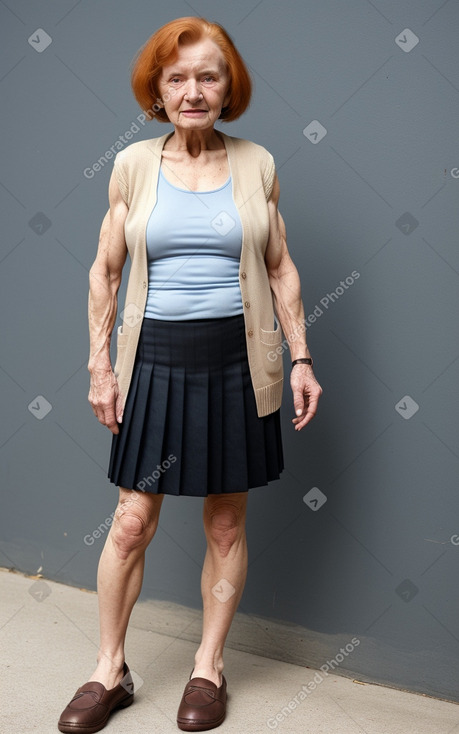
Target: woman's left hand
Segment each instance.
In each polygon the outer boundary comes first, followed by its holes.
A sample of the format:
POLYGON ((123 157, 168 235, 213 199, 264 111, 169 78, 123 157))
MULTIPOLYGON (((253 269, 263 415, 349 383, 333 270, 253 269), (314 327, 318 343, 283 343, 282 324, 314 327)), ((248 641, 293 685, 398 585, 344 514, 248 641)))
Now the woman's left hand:
POLYGON ((295 426, 296 431, 301 430, 316 414, 319 399, 323 391, 315 377, 311 366, 302 364, 297 364, 292 369, 290 380, 293 396, 294 407, 296 416, 292 421, 295 426))

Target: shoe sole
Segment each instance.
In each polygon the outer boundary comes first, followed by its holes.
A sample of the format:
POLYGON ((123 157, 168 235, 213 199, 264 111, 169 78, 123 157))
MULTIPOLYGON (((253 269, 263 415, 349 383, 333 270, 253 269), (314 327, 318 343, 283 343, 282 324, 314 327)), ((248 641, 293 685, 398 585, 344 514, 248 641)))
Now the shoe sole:
POLYGON ((213 722, 192 722, 182 719, 177 719, 177 727, 183 731, 195 732, 198 731, 206 731, 217 727, 221 725, 225 719, 225 714, 220 719, 213 722))
POLYGON ((118 709, 126 708, 132 704, 134 699, 134 694, 131 694, 129 697, 123 700, 115 707, 110 710, 106 718, 96 726, 86 726, 67 724, 62 724, 58 723, 58 729, 65 734, 94 734, 105 727, 112 713, 118 709))

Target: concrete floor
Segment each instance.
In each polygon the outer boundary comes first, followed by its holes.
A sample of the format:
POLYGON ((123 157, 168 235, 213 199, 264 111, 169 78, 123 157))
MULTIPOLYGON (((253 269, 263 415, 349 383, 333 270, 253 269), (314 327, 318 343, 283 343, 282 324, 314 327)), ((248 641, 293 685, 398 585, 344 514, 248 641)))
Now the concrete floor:
MULTIPOLYGON (((459 708, 457 704, 376 685, 359 683, 347 678, 331 674, 323 677, 316 670, 285 663, 227 648, 225 656, 225 673, 228 683, 228 709, 226 721, 217 730, 223 734, 255 734, 276 731, 280 734, 459 734, 459 708), (310 681, 310 686, 301 700, 299 693, 310 681)), ((56 733, 60 713, 80 685, 85 682, 94 669, 98 640, 97 594, 5 570, 0 570, 0 633, 2 676, 0 695, 0 730, 1 734, 56 733)), ((137 687, 134 705, 113 714, 103 732, 123 734, 161 733, 178 732, 175 720, 177 708, 192 667, 196 644, 181 638, 188 626, 199 623, 201 613, 190 609, 178 618, 169 610, 161 634, 149 628, 148 620, 166 612, 164 602, 138 602, 133 612, 127 638, 126 657, 137 687)))

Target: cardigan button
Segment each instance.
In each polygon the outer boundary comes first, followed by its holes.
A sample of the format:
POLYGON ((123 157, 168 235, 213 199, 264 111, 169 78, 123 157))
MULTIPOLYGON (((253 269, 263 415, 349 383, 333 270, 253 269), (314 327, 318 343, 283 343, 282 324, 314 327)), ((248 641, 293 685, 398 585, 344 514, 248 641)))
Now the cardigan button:
POLYGON ((251 337, 253 337, 254 332, 253 331, 251 328, 248 332, 248 336, 251 337))
POLYGON ((246 308, 250 308, 250 302, 247 301, 246 300, 244 306, 245 304, 246 308))
POLYGON ((245 279, 247 278, 245 277, 247 277, 245 272, 242 272, 241 275, 242 278, 245 279))
POLYGON ((146 285, 146 281, 143 281, 142 285, 144 289, 145 287, 146 289, 147 283, 146 285))

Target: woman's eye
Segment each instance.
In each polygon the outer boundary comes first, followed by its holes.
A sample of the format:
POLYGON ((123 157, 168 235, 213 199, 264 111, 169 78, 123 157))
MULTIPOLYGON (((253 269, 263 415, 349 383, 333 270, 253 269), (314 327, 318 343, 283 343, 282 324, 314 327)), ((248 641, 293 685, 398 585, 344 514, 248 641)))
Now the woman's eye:
POLYGON ((209 83, 215 80, 213 76, 206 76, 205 78, 204 76, 204 81, 208 83, 209 83))

